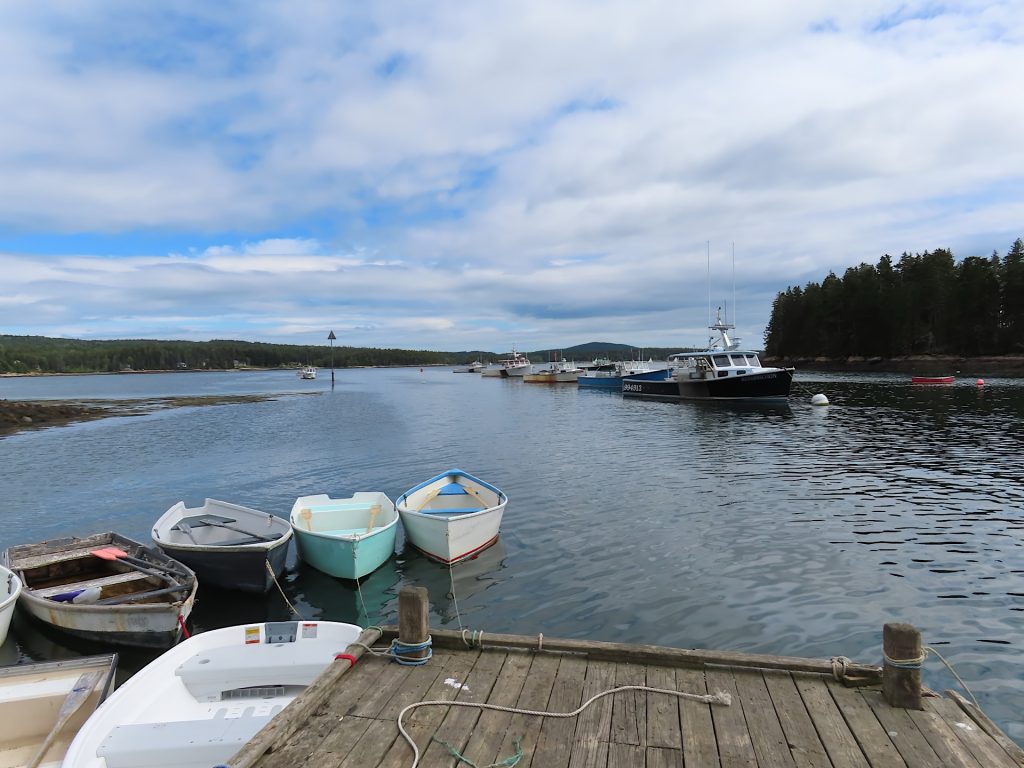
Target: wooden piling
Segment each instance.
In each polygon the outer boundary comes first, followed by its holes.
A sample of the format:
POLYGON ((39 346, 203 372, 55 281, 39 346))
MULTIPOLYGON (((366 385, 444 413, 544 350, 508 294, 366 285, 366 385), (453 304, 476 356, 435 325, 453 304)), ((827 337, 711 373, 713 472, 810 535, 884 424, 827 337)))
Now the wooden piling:
POLYGON ((892 707, 923 710, 922 694, 920 660, 922 656, 922 645, 920 632, 912 625, 903 623, 886 623, 883 628, 883 649, 885 661, 882 679, 882 689, 885 700, 892 707))
MULTIPOLYGON (((428 592, 426 588, 406 586, 399 591, 399 643, 408 646, 420 645, 426 642, 430 635, 428 617, 428 592)), ((403 656, 413 658, 424 658, 429 653, 428 648, 419 651, 403 652, 403 656)))

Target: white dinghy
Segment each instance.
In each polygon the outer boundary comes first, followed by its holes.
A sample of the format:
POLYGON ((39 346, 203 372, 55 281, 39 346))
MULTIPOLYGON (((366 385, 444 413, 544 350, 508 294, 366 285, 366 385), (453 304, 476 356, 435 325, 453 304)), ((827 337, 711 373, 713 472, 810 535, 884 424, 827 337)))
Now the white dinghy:
POLYGON ((64 761, 65 768, 207 768, 224 763, 319 676, 361 633, 360 627, 346 623, 289 621, 234 626, 194 635, 158 657, 120 687, 88 721, 71 744, 64 761))
POLYGON ((16 605, 22 590, 22 584, 16 573, 0 564, 0 646, 5 642, 16 605))

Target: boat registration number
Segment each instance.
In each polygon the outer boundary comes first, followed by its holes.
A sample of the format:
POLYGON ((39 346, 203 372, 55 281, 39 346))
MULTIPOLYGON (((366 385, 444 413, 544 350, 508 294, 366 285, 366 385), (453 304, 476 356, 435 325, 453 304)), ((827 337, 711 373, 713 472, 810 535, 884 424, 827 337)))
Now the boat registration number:
POLYGON ((642 385, 638 384, 625 382, 623 385, 623 391, 642 392, 642 385))

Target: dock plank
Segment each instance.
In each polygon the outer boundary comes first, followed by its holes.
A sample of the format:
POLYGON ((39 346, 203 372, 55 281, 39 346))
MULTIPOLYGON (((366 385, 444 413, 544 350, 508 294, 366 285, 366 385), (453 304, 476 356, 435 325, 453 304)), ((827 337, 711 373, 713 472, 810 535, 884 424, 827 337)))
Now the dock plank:
POLYGON ((887 732, 879 722, 859 691, 847 688, 836 680, 826 680, 827 687, 840 709, 862 751, 872 766, 886 766, 886 768, 904 768, 906 764, 887 732))
POLYGON ((964 745, 951 730, 949 724, 937 713, 926 708, 924 711, 908 710, 908 714, 918 727, 940 759, 943 765, 952 768, 983 768, 964 745))
MULTIPOLYGON (((589 705, 576 719, 571 756, 569 763, 570 768, 603 768, 607 762, 607 744, 610 738, 611 722, 614 698, 628 693, 604 695, 589 705)), ((587 666, 581 704, 597 695, 615 688, 615 663, 592 659, 587 666)))
MULTIPOLYGON (((561 658, 558 654, 538 653, 533 658, 530 669, 519 698, 516 704, 516 708, 534 711, 547 711, 551 700, 555 679, 561 658)), ((496 754, 494 761, 504 758, 515 753, 515 745, 517 738, 523 751, 523 757, 516 768, 529 768, 540 739, 544 719, 536 716, 520 714, 514 714, 496 754)))
POLYGON ((369 719, 349 716, 336 719, 333 726, 328 734, 310 754, 303 765, 319 768, 332 768, 340 764, 351 751, 367 730, 373 721, 369 719))
POLYGON ((638 745, 618 743, 610 743, 608 747, 607 768, 646 768, 646 749, 638 745))
MULTIPOLYGON (((665 694, 650 692, 646 693, 647 722, 646 744, 650 747, 681 749, 682 744, 679 699, 665 694)), ((646 669, 647 686, 654 688, 672 690, 676 690, 676 681, 675 670, 669 667, 648 665, 646 669)))
MULTIPOLYGON (((499 760, 499 750, 508 733, 514 716, 512 713, 486 709, 481 715, 476 727, 464 751, 464 755, 476 765, 489 765, 499 760)), ((493 705, 512 708, 517 707, 529 674, 533 659, 531 652, 509 651, 486 703, 493 705)))
MULTIPOLYGON (((631 691, 617 694, 613 702, 610 741, 615 744, 632 745, 646 745, 646 694, 640 691, 631 691)), ((615 687, 631 685, 646 686, 646 675, 644 665, 626 662, 615 665, 615 687)), ((614 754, 625 754, 619 750, 614 754)))
POLYGON ((948 699, 927 699, 926 707, 939 714, 950 726, 953 732, 967 748, 977 761, 987 768, 1019 768, 1019 764, 994 742, 977 723, 954 702, 948 699))
POLYGON ((763 674, 764 680, 790 749, 791 755, 797 768, 831 768, 832 764, 818 734, 790 673, 776 670, 765 670, 763 674))
POLYGON ((646 762, 646 768, 684 768, 683 755, 681 750, 661 747, 648 747, 645 754, 646 762))
POLYGON ((731 695, 733 703, 729 706, 716 706, 711 709, 721 768, 751 768, 757 765, 757 758, 743 712, 742 702, 739 697, 732 671, 724 669, 715 669, 706 671, 707 686, 710 691, 725 691, 731 695))
MULTIPOLYGON (((568 765, 571 753, 575 726, 575 718, 554 718, 548 717, 543 719, 541 730, 531 764, 540 768, 561 768, 568 765)), ((563 713, 576 709, 581 703, 587 664, 586 658, 578 655, 564 655, 560 661, 548 705, 548 712, 563 713)))
POLYGON ((877 719, 890 738, 909 768, 944 768, 947 764, 935 752, 926 738, 910 715, 910 710, 891 707, 885 701, 880 691, 867 690, 858 692, 871 709, 877 719))
POLYGON ((761 671, 757 670, 734 670, 733 675, 753 749, 759 765, 769 765, 781 768, 795 768, 795 763, 761 671))
MULTIPOLYGON (((683 757, 686 765, 710 768, 719 768, 720 764, 711 709, 711 705, 691 700, 681 699, 680 706, 683 757)), ((703 695, 708 693, 704 670, 679 668, 676 672, 677 690, 703 695)))
POLYGON ((868 761, 842 715, 838 705, 822 682, 820 676, 808 673, 793 672, 792 677, 824 747, 834 768, 870 768, 868 761))

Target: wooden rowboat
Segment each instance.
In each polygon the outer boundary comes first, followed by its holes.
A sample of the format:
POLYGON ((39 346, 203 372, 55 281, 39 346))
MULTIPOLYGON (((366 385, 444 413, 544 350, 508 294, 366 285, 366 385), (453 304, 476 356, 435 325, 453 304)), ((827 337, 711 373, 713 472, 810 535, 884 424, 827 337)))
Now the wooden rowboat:
POLYGON ((953 376, 932 377, 914 376, 911 380, 911 384, 952 384, 954 380, 953 376))
POLYGON ((18 575, 23 585, 20 604, 34 619, 72 635, 97 642, 146 647, 168 647, 176 642, 192 609, 198 584, 194 572, 161 552, 109 531, 83 538, 68 537, 8 548, 3 555, 3 564, 18 575))
POLYGON ((507 503, 507 496, 497 488, 459 469, 451 469, 405 492, 396 503, 409 543, 430 558, 449 565, 474 557, 497 540, 503 512, 507 503))
POLYGON ((0 668, 0 768, 26 768, 37 757, 40 768, 59 768, 74 736, 113 688, 118 654, 108 654, 60 661, 23 664, 0 668))
POLYGON ((297 550, 300 558, 316 569, 335 577, 356 580, 372 572, 385 563, 394 553, 398 519, 394 504, 383 492, 359 492, 348 498, 334 499, 325 494, 298 497, 290 513, 290 522, 295 534, 297 550))
POLYGON ((194 570, 202 583, 230 590, 265 593, 283 573, 292 529, 287 520, 251 508, 207 498, 203 506, 190 509, 180 500, 158 519, 152 530, 153 541, 165 553, 194 570))

